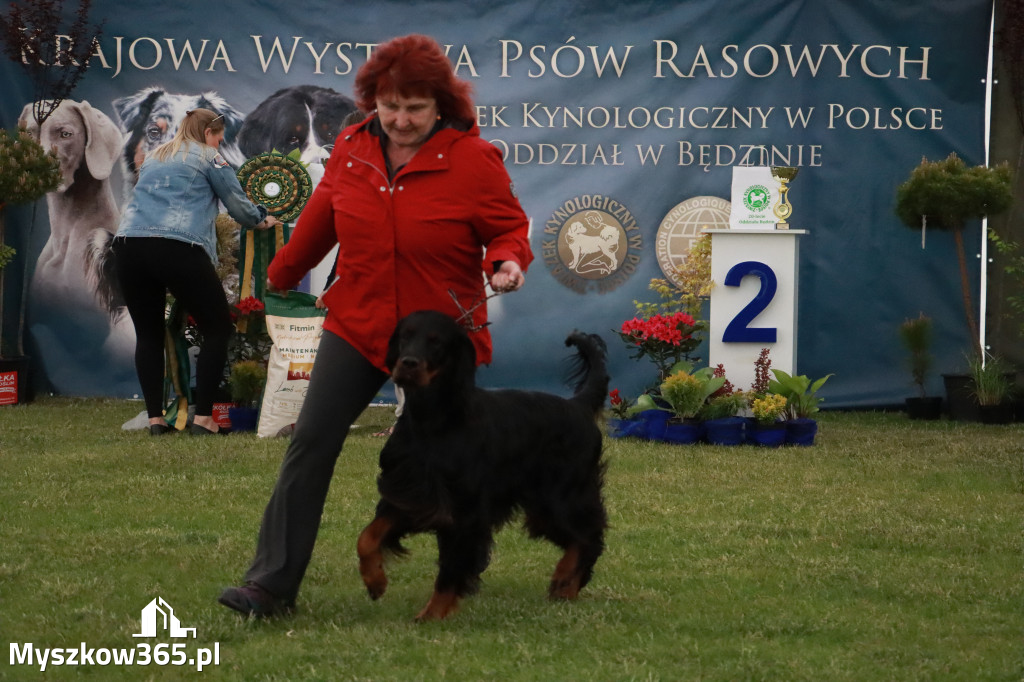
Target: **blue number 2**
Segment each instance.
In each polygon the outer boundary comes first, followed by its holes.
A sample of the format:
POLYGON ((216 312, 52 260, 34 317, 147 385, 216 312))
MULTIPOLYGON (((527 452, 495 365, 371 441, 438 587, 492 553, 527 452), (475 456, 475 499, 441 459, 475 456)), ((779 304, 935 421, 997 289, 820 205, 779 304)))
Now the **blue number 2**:
POLYGON ((777 331, 776 327, 752 328, 748 326, 759 314, 765 310, 774 298, 778 284, 776 275, 768 265, 754 261, 746 261, 737 264, 730 269, 723 283, 727 286, 739 286, 743 278, 750 274, 759 277, 761 286, 757 294, 733 319, 726 328, 723 335, 723 342, 740 342, 775 343, 777 339, 777 331))

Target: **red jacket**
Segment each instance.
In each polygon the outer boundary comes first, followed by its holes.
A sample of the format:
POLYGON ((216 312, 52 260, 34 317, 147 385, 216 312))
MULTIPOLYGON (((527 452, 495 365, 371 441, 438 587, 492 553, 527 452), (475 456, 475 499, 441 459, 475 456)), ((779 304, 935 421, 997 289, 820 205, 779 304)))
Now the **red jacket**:
MULTIPOLYGON (((338 243, 337 279, 324 297, 328 312, 324 327, 345 339, 375 365, 385 371, 386 344, 399 319, 416 310, 433 309, 457 317, 461 314, 448 292, 454 290, 462 307, 470 308, 484 297, 485 275, 493 274, 493 261, 515 260, 525 272, 533 257, 528 242, 528 220, 515 196, 498 148, 481 139, 477 125, 465 133, 448 127, 433 134, 389 185, 379 138, 368 130, 372 118, 343 131, 337 139, 323 177, 300 216, 288 244, 275 255, 267 274, 274 287, 288 291, 338 243)), ((491 339, 487 328, 471 334, 480 364, 491 362, 491 339)), ((474 326, 482 326, 487 320, 486 304, 474 311, 474 326)))

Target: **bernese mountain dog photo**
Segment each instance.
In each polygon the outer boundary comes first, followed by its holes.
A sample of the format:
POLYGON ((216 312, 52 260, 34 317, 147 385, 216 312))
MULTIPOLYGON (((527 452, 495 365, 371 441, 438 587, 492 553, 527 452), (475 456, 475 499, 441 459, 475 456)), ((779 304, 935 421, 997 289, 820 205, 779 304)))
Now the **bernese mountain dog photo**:
POLYGON ((565 345, 575 347, 574 395, 568 399, 545 393, 520 390, 485 390, 475 386, 476 360, 474 347, 466 332, 453 318, 436 311, 420 311, 401 319, 389 342, 387 361, 394 383, 405 390, 406 402, 394 432, 380 452, 379 499, 374 520, 361 533, 357 546, 361 576, 372 599, 382 597, 387 587, 385 557, 407 553, 400 540, 412 534, 433 532, 438 542, 439 568, 431 598, 417 616, 417 621, 442 620, 457 611, 462 598, 475 592, 490 561, 494 533, 521 513, 529 537, 547 539, 564 551, 550 578, 548 594, 551 599, 573 600, 590 579, 603 548, 607 519, 602 493, 605 465, 602 459, 602 434, 596 421, 606 399, 608 383, 604 342, 595 335, 572 332, 565 345))

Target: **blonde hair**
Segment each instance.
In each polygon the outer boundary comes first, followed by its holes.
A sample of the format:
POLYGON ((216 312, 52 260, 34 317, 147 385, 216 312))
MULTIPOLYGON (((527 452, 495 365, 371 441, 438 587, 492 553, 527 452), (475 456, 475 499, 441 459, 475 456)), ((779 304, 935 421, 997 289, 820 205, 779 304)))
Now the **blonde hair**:
POLYGON ((160 161, 165 162, 179 152, 186 141, 193 141, 205 145, 206 141, 205 134, 207 129, 215 135, 224 129, 224 116, 203 108, 198 108, 187 112, 173 138, 169 141, 153 150, 150 155, 160 161))

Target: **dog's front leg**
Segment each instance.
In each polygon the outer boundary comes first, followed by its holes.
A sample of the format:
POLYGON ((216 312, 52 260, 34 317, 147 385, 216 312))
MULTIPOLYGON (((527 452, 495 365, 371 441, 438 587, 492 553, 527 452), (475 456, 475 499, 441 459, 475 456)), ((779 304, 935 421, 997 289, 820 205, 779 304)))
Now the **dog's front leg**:
POLYGON ((433 592, 427 604, 416 617, 417 621, 441 620, 457 612, 461 598, 477 591, 481 574, 489 563, 493 537, 489 528, 445 528, 437 532, 439 556, 439 571, 433 592))
POLYGON ((375 600, 385 593, 387 586, 387 577, 384 570, 384 559, 382 549, 382 541, 394 525, 392 520, 387 517, 376 517, 360 534, 357 544, 357 551, 359 558, 361 576, 371 598, 375 600))

